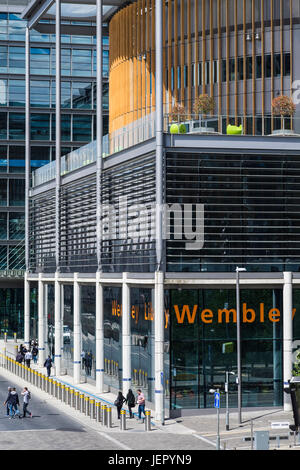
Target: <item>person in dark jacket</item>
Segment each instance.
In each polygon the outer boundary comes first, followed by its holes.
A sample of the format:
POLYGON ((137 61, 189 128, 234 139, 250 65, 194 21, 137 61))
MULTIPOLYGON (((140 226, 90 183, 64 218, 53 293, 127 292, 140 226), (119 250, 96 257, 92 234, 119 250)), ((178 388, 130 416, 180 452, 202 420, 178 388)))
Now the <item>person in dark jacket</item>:
POLYGON ((126 402, 126 400, 124 396, 123 396, 121 391, 119 391, 117 398, 115 401, 115 404, 117 408, 118 415, 118 419, 120 419, 120 412, 122 408, 124 402, 126 402))
POLYGON ((18 395, 14 386, 11 391, 8 394, 8 396, 5 402, 4 401, 4 405, 8 404, 9 408, 9 419, 11 419, 17 416, 20 418, 21 418, 20 412, 18 408, 19 404, 20 406, 19 399, 18 395))
POLYGON ((48 368, 47 369, 47 373, 48 377, 50 377, 52 364, 52 360, 49 354, 48 357, 45 361, 44 363, 44 367, 48 368))
POLYGON ((23 362, 23 358, 24 358, 21 352, 18 352, 16 357, 16 361, 21 364, 23 362))
POLYGON ((134 395, 131 389, 129 389, 126 398, 126 404, 127 402, 130 418, 130 419, 133 418, 132 408, 135 407, 136 400, 134 395))

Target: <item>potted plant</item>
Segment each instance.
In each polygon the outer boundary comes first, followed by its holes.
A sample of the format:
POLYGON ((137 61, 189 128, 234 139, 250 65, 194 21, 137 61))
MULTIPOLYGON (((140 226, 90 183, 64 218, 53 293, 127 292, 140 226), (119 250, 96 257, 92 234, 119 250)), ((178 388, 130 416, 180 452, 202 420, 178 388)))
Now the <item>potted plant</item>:
MULTIPOLYGON (((203 115, 205 119, 207 114, 213 113, 215 108, 215 102, 214 98, 206 94, 201 94, 194 103, 193 110, 196 115, 199 116, 199 126, 198 131, 201 132, 215 132, 213 128, 207 128, 207 121, 205 122, 205 126, 203 129, 201 125, 203 115)), ((192 127, 196 130, 196 128, 192 127)))
POLYGON ((185 134, 187 131, 186 126, 184 123, 188 118, 188 116, 186 110, 183 105, 177 104, 172 107, 171 112, 169 116, 169 118, 172 124, 170 126, 170 133, 173 134, 185 134))
POLYGON ((285 95, 282 95, 277 97, 272 100, 272 114, 275 116, 281 116, 282 124, 282 130, 273 132, 274 135, 286 135, 293 134, 293 130, 285 130, 285 120, 286 116, 293 117, 296 111, 296 106, 291 98, 285 95))

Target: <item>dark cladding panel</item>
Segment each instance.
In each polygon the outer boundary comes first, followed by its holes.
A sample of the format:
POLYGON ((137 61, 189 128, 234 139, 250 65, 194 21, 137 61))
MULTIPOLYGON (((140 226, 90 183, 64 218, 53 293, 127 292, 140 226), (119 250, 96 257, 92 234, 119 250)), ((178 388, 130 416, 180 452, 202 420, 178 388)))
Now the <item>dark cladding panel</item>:
MULTIPOLYGON (((219 272, 234 272, 237 266, 245 266, 248 271, 300 271, 300 156, 262 153, 256 154, 182 153, 178 152, 167 154, 167 205, 179 204, 182 212, 182 226, 181 239, 175 238, 174 225, 175 217, 170 219, 170 227, 171 238, 167 242, 167 270, 174 272, 219 272), (196 211, 196 204, 204 206, 204 244, 201 249, 188 249, 184 231, 184 215, 190 203, 196 211)), ((193 230, 197 230, 195 214, 192 219, 193 230)))
POLYGON ((153 155, 143 157, 130 161, 107 170, 103 173, 102 190, 103 227, 102 248, 102 266, 104 272, 150 272, 155 270, 155 247, 154 224, 155 184, 155 164, 153 155))
POLYGON ((96 180, 95 175, 93 175, 62 186, 61 195, 61 226, 60 249, 60 264, 62 271, 81 272, 95 272, 97 269, 96 244, 96 180))
POLYGON ((30 240, 29 239, 30 251, 29 270, 32 272, 54 272, 56 268, 55 263, 55 191, 52 190, 30 199, 30 218, 29 222, 30 240))

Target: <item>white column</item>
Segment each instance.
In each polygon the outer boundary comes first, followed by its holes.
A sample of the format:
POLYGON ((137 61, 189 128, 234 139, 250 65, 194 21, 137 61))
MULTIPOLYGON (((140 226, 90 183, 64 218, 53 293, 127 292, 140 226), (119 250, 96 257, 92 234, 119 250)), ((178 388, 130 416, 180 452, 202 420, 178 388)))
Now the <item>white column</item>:
MULTIPOLYGON (((283 377, 284 385, 286 386, 291 378, 292 372, 292 351, 293 329, 292 311, 293 307, 292 302, 293 302, 292 287, 292 272, 284 272, 283 301, 283 377)), ((292 409, 290 395, 285 393, 284 394, 284 411, 289 411, 292 409)))
POLYGON ((61 373, 61 290, 59 280, 58 282, 59 277, 59 273, 57 272, 55 273, 54 292, 55 301, 54 304, 54 312, 55 334, 55 373, 58 377, 61 373))
POLYGON ((164 373, 164 279, 163 272, 157 271, 155 273, 155 312, 154 316, 155 328, 155 420, 161 424, 164 424, 164 380, 165 382, 164 373))
POLYGON ((130 290, 129 286, 127 282, 127 273, 123 273, 122 292, 122 360, 123 380, 123 395, 126 397, 128 391, 131 387, 131 345, 130 310, 130 290))
POLYGON ((98 393, 104 392, 104 313, 103 290, 103 286, 101 282, 100 272, 97 272, 96 275, 96 389, 98 393))
POLYGON ((44 284, 44 343, 45 353, 44 351, 45 358, 47 357, 49 353, 48 338, 48 311, 49 313, 48 304, 48 284, 44 284))
POLYGON ((74 355, 73 359, 74 367, 74 383, 79 385, 81 374, 81 320, 80 316, 81 310, 80 284, 78 282, 78 273, 74 273, 73 298, 73 313, 74 317, 73 334, 74 342, 73 346, 74 350, 74 355))
POLYGON ((45 359, 45 338, 44 336, 45 332, 45 324, 44 326, 45 314, 44 310, 45 304, 45 293, 44 284, 42 280, 42 275, 43 274, 39 273, 38 290, 38 351, 39 349, 38 358, 38 363, 40 367, 44 367, 43 366, 45 359))
POLYGON ((25 345, 29 345, 30 341, 30 283, 28 280, 28 276, 27 272, 25 272, 24 279, 24 343, 25 345))

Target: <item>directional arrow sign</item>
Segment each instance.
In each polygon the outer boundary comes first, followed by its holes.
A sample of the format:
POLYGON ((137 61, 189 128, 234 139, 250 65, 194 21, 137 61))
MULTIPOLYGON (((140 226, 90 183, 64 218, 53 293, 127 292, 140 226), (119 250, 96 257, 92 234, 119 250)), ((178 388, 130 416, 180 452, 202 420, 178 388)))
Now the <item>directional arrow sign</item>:
POLYGON ((215 392, 214 397, 214 407, 216 408, 220 408, 220 394, 219 392, 215 392))

